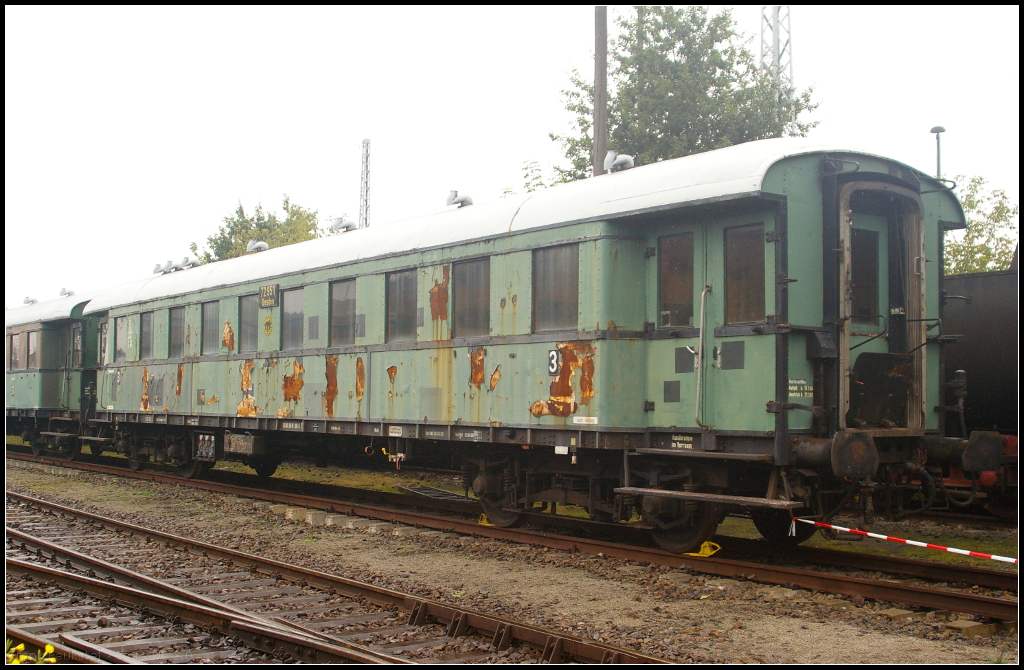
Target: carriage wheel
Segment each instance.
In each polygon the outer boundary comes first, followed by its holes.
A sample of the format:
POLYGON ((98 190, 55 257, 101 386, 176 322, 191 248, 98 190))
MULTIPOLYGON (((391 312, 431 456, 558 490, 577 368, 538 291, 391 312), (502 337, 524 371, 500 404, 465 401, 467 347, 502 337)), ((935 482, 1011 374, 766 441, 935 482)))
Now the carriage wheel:
MULTIPOLYGON (((792 522, 790 512, 783 510, 757 508, 751 511, 751 517, 755 526, 764 539, 774 546, 795 546, 809 540, 817 531, 817 527, 806 523, 795 522, 795 536, 790 536, 789 533, 792 522)), ((802 508, 794 511, 794 516, 806 516, 814 514, 809 508, 802 508)))
POLYGON ((504 528, 513 528, 521 526, 525 521, 525 515, 519 512, 502 510, 496 503, 482 497, 480 500, 484 513, 489 521, 496 526, 504 528))
POLYGON ((652 530, 652 537, 661 548, 672 553, 684 553, 696 551, 706 541, 712 538, 722 518, 722 510, 720 505, 713 503, 699 502, 696 511, 692 512, 687 523, 673 526, 669 528, 656 528, 652 530))
POLYGON ((256 472, 258 477, 263 478, 269 478, 273 476, 280 464, 277 460, 261 459, 252 462, 251 466, 256 472))

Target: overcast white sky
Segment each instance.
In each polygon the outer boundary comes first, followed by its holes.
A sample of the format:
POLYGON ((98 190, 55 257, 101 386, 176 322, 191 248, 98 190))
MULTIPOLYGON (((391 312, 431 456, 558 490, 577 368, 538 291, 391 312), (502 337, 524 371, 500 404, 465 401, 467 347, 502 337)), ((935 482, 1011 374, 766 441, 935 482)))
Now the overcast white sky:
MULTIPOLYGON (((279 209, 283 194, 320 214, 322 223, 344 213, 357 218, 361 139, 372 139, 371 224, 442 210, 449 189, 471 194, 478 203, 498 198, 506 186, 521 190, 523 161, 540 160, 546 170, 561 157, 547 132, 565 132, 570 121, 559 96, 573 67, 592 77, 593 8, 263 8, 69 8, 5 6, 5 306, 19 306, 26 294, 44 301, 56 297, 63 286, 81 293, 149 276, 155 263, 184 257, 192 240, 202 244, 239 202, 279 209)), ((866 148, 932 172, 935 166, 934 125, 943 124, 943 173, 981 175, 1019 201, 1019 7, 871 7, 793 7, 794 74, 798 88, 813 86, 820 105, 811 137, 866 148)), ((733 14, 758 54, 760 6, 735 7, 733 14)), ((629 9, 612 6, 612 19, 629 9)))

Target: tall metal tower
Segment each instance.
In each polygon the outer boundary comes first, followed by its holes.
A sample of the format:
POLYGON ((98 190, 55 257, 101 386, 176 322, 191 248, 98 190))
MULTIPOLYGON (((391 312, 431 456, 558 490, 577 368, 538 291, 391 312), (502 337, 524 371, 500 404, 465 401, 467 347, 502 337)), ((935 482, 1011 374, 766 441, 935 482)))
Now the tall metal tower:
POLYGON ((370 194, 369 184, 370 174, 370 139, 362 139, 362 162, 360 192, 360 206, 359 213, 358 228, 364 228, 369 226, 370 194))
POLYGON ((761 25, 761 67, 771 72, 776 91, 777 111, 781 114, 783 103, 789 99, 795 91, 793 72, 790 21, 790 6, 763 6, 761 25))

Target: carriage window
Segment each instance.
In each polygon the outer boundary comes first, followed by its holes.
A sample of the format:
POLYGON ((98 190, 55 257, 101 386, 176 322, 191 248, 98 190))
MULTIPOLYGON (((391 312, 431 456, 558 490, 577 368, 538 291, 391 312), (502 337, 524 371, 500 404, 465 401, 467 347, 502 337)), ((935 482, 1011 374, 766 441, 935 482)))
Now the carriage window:
POLYGON ((140 360, 144 360, 153 358, 153 312, 140 313, 140 360))
POLYGON ((330 346, 336 346, 354 344, 355 339, 356 305, 356 285, 355 279, 331 283, 330 328, 330 346))
POLYGON ((658 267, 659 279, 659 327, 689 326, 693 324, 693 306, 694 236, 692 232, 668 237, 659 239, 658 267))
POLYGON ((127 360, 128 334, 128 317, 115 317, 115 362, 127 360))
POLYGON ((879 234, 875 231, 853 228, 851 232, 851 315, 853 324, 870 325, 877 325, 879 313, 879 234))
POLYGON ((765 240, 763 223, 737 228, 733 228, 725 230, 725 285, 726 323, 741 323, 765 320, 765 240))
POLYGON ((386 342, 403 342, 416 340, 417 316, 417 269, 387 274, 387 290, 386 301, 387 323, 386 342))
POLYGON ((6 338, 6 360, 5 364, 7 370, 12 369, 12 336, 8 335, 6 338))
POLYGON ((29 331, 27 340, 28 342, 28 348, 27 352, 28 356, 28 368, 40 368, 39 337, 40 331, 29 331))
POLYGON ((489 258, 480 260, 453 264, 453 336, 458 337, 488 335, 490 331, 489 324, 490 284, 489 258))
POLYGON ((259 295, 242 296, 239 300, 239 318, 240 328, 238 353, 258 351, 258 321, 259 295))
POLYGON ((108 322, 106 320, 100 324, 99 349, 101 353, 100 362, 104 365, 108 363, 108 326, 108 322))
POLYGON ((79 368, 82 366, 83 351, 83 337, 82 326, 80 323, 72 326, 71 334, 72 344, 72 367, 79 368))
POLYGON ((281 350, 288 350, 301 349, 303 345, 303 300, 304 292, 302 288, 283 292, 283 310, 281 350))
POLYGON ((219 315, 219 301, 202 303, 202 322, 201 355, 219 354, 220 350, 221 329, 219 315))
POLYGON ((21 333, 10 336, 10 369, 20 369, 24 367, 20 358, 22 333, 21 333))
POLYGON ((168 356, 172 358, 179 358, 184 356, 185 307, 178 307, 169 309, 169 339, 168 356))
POLYGON ((578 244, 533 250, 533 311, 535 332, 566 329, 578 329, 578 293, 579 285, 578 244))

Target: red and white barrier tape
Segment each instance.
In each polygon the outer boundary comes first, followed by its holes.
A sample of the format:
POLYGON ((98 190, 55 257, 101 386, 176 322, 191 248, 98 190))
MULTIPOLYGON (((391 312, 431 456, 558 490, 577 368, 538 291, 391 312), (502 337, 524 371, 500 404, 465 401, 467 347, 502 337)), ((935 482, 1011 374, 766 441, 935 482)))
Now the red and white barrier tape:
POLYGON ((1017 564, 1019 563, 1019 559, 966 550, 888 536, 869 532, 857 529, 852 529, 801 518, 795 518, 791 523, 789 536, 795 536, 795 522, 798 521, 824 528, 828 528, 836 530, 878 539, 887 540, 915 546, 945 551, 959 554, 1017 564))

